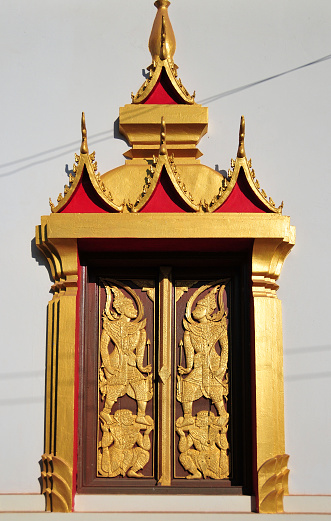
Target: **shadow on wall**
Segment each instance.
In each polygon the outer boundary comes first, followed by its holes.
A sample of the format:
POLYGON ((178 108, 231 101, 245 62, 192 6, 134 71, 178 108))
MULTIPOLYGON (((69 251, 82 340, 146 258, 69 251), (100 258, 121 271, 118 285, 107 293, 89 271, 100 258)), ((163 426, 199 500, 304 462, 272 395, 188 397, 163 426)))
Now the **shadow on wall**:
POLYGON ((35 238, 34 237, 31 241, 31 254, 32 258, 34 258, 38 264, 38 265, 43 266, 46 268, 49 276, 50 282, 53 283, 53 279, 52 277, 50 268, 48 263, 45 257, 42 253, 37 247, 35 238))
MULTIPOLYGON (((320 346, 308 347, 292 349, 284 350, 284 357, 298 356, 310 355, 323 352, 327 353, 331 352, 331 345, 320 346)), ((314 374, 313 372, 285 376, 284 381, 287 382, 291 382, 303 380, 321 379, 330 378, 331 380, 331 371, 315 372, 314 374)))
MULTIPOLYGON (((79 149, 80 143, 78 140, 51 149, 16 160, 4 163, 0 165, 0 169, 9 167, 9 171, 0 174, 0 178, 15 174, 23 170, 52 160, 64 155, 75 153, 79 149), (16 167, 21 163, 27 163, 20 166, 16 167), (15 169, 10 170, 11 166, 15 169), (41 157, 50 155, 50 157, 41 157)), ((220 99, 234 94, 280 77, 297 71, 301 69, 315 65, 325 61, 331 59, 331 54, 327 55, 315 60, 291 69, 245 85, 220 93, 198 101, 196 102, 203 105, 210 104, 220 99)), ((114 124, 114 129, 110 129, 105 131, 90 135, 88 139, 89 146, 105 141, 109 140, 114 137, 117 139, 123 139, 123 135, 119 138, 117 134, 118 130, 117 119, 114 124)))

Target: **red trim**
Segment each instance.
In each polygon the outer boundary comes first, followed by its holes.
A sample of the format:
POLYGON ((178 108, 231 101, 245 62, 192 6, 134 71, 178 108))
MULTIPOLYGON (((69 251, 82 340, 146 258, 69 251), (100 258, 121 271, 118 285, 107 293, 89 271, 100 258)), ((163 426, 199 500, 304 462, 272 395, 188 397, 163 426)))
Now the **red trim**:
POLYGON ((178 93, 177 93, 172 85, 164 68, 162 68, 162 71, 152 91, 143 102, 143 104, 183 104, 184 102, 178 93))
POLYGON ((80 253, 89 252, 179 252, 191 251, 226 252, 240 252, 252 250, 253 240, 249 239, 196 239, 192 238, 188 239, 129 239, 125 238, 121 239, 93 239, 86 238, 82 239, 78 239, 78 245, 80 253))
POLYGON ((79 255, 77 250, 77 270, 78 278, 77 283, 76 306, 76 314, 75 337, 75 373, 74 396, 74 429, 73 452, 73 464, 72 487, 72 511, 74 511, 74 501, 77 485, 77 469, 78 447, 78 433, 79 399, 79 369, 80 339, 80 314, 81 276, 81 267, 79 255))
POLYGON ((159 180, 152 195, 146 204, 142 209, 140 213, 166 213, 189 212, 193 211, 178 194, 170 180, 164 167, 163 168, 159 180))
POLYGON ((242 213, 270 213, 270 210, 266 208, 254 193, 248 182, 242 169, 240 169, 238 179, 230 195, 216 212, 223 213, 241 212, 242 213))
POLYGON ((59 213, 109 213, 114 211, 111 207, 106 204, 97 194, 90 180, 84 165, 84 170, 81 178, 74 192, 68 202, 59 213))

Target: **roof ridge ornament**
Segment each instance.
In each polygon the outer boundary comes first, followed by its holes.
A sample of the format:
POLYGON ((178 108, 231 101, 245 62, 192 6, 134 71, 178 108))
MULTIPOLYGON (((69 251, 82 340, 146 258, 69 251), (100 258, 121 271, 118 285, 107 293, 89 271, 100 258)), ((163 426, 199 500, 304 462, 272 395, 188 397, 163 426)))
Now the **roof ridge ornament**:
POLYGON ((160 140, 160 144, 159 155, 167 155, 166 138, 166 125, 164 117, 162 115, 161 121, 160 140))
POLYGON ((238 158, 242 158, 246 157, 244 142, 245 136, 245 119, 243 115, 242 114, 241 118, 239 134, 239 142, 237 156, 238 158))
POLYGON ((80 151, 81 154, 88 154, 89 152, 87 142, 87 134, 85 118, 85 114, 86 113, 82 112, 81 123, 81 127, 82 139, 80 151))

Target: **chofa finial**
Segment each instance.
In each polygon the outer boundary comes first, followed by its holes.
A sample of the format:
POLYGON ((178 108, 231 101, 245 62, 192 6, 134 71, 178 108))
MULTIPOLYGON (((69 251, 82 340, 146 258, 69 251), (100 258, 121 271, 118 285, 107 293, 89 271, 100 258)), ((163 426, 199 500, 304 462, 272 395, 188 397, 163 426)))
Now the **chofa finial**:
POLYGON ((246 157, 244 142, 245 134, 245 120, 244 116, 241 116, 240 128, 239 133, 239 143, 237 155, 238 158, 242 158, 246 157))
POLYGON ((168 59, 172 60, 176 49, 176 42, 174 32, 168 14, 168 7, 171 3, 167 0, 157 0, 154 4, 158 10, 154 21, 149 41, 149 49, 151 53, 153 62, 156 62, 159 57, 162 60, 168 59))
POLYGON ((166 141, 166 126, 164 117, 162 115, 161 122, 160 140, 160 144, 159 155, 165 155, 167 154, 166 141))
POLYGON ((82 139, 80 151, 81 154, 88 154, 87 135, 86 125, 85 120, 85 114, 86 113, 82 112, 81 123, 81 127, 82 139))

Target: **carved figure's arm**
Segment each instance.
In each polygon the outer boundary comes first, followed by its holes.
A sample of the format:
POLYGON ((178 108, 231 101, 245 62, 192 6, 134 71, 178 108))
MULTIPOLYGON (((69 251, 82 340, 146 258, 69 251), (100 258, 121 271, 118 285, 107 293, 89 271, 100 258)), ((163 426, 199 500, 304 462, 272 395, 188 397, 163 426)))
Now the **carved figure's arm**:
POLYGON ((114 439, 112 434, 107 426, 103 422, 101 425, 101 429, 103 432, 103 434, 101 442, 101 447, 105 448, 110 446, 113 443, 114 439))
POLYGON ((221 332, 219 339, 219 343, 221 348, 220 363, 220 365, 216 373, 216 376, 221 377, 219 378, 223 379, 228 367, 228 336, 225 315, 222 319, 221 324, 223 326, 221 332))
POLYGON ((191 436, 188 434, 187 438, 183 430, 179 428, 176 429, 176 430, 180 437, 179 443, 178 446, 179 450, 181 453, 186 451, 193 445, 193 441, 191 436))
POLYGON ((111 366, 109 359, 109 354, 108 347, 110 339, 110 337, 107 332, 103 329, 102 334, 101 332, 100 350, 102 362, 105 368, 109 373, 114 375, 118 373, 118 369, 111 366))
POLYGON ((143 362, 146 346, 146 332, 145 328, 142 328, 139 333, 140 333, 139 338, 138 344, 136 348, 136 352, 137 366, 139 370, 146 373, 150 373, 151 371, 151 366, 149 363, 147 366, 143 366, 143 362))
POLYGON ((143 436, 142 433, 138 432, 137 443, 138 445, 145 450, 148 451, 152 448, 151 447, 150 433, 153 428, 153 426, 149 426, 145 431, 143 436))
POLYGON ((178 372, 181 374, 187 374, 192 370, 193 366, 194 353, 194 349, 191 342, 190 333, 187 331, 185 331, 184 336, 184 345, 186 360, 187 367, 185 368, 181 366, 178 366, 178 372))

